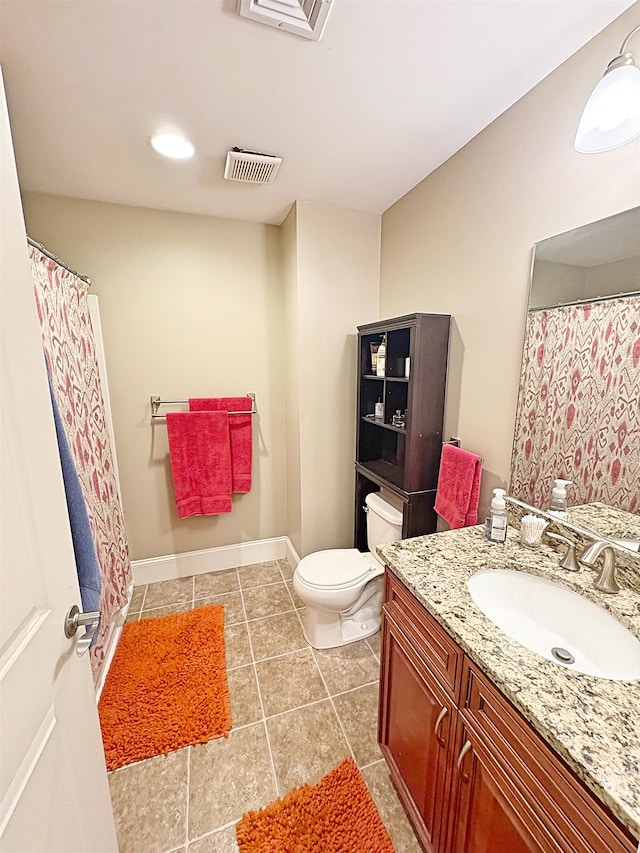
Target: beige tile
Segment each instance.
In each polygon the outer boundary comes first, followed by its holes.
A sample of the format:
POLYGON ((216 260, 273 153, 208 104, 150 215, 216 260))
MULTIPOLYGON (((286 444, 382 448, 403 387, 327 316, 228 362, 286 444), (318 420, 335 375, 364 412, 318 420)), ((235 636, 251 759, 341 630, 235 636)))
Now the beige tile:
POLYGON ((366 640, 371 649, 375 656, 378 661, 380 660, 381 652, 381 641, 382 635, 380 630, 366 640))
POLYGON ((277 561, 267 562, 241 567, 238 570, 240 585, 243 590, 255 587, 282 581, 282 576, 277 561))
POLYGON ((193 581, 192 577, 169 580, 148 585, 146 595, 144 602, 144 609, 146 610, 179 603, 192 602, 193 598, 193 581))
POLYGON ((236 569, 232 569, 221 571, 208 573, 194 576, 194 594, 195 598, 199 598, 237 591, 239 590, 238 574, 236 569))
POLYGON ((377 680, 379 676, 379 664, 365 639, 336 648, 314 651, 318 665, 327 684, 329 692, 333 695, 377 680))
POLYGON ((292 581, 287 581, 287 587, 294 603, 295 609, 301 609, 305 606, 301 599, 297 595, 294 590, 292 581))
POLYGON ((285 713, 266 720, 280 797, 293 788, 304 783, 314 783, 334 767, 351 754, 330 701, 326 700, 319 703, 285 713))
POLYGON ((120 853, 160 853, 177 848, 184 843, 186 835, 188 748, 122 768, 109 774, 109 782, 120 853))
POLYGON ((133 612, 129 611, 125 620, 125 624, 130 622, 137 621, 140 619, 140 612, 138 611, 133 612))
POLYGON ((334 697, 334 703, 336 711, 345 731, 347 739, 352 750, 357 764, 361 767, 380 759, 382 755, 377 743, 378 699, 378 684, 371 684, 334 697))
POLYGON ((231 593, 219 594, 196 599, 193 606, 196 607, 206 606, 212 604, 221 604, 224 609, 224 625, 230 625, 246 621, 246 617, 242 600, 242 596, 240 592, 235 592, 231 593))
POLYGON ((238 853, 239 850, 236 839, 236 825, 218 831, 190 843, 189 848, 189 853, 238 853))
POLYGON ((257 663, 256 667, 266 717, 276 714, 328 697, 311 651, 309 648, 257 663))
POLYGON ((130 604, 129 611, 140 611, 142 608, 146 590, 146 585, 142 585, 134 588, 130 604))
POLYGON ((144 609, 140 615, 140 619, 146 619, 160 617, 190 610, 192 606, 191 601, 187 601, 148 610, 144 609))
POLYGON ((399 853, 422 853, 422 849, 418 842, 404 810, 389 777, 387 766, 384 760, 365 768, 361 771, 371 795, 377 807, 381 818, 391 838, 395 850, 399 853))
POLYGON ((276 795, 264 724, 259 724, 231 731, 227 738, 221 738, 191 748, 189 807, 189 838, 196 838, 240 818, 246 811, 263 807, 273 800, 276 795))
POLYGON ((251 637, 253 651, 256 661, 308 647, 303 635, 300 623, 295 611, 254 621, 247 623, 251 637))
POLYGON ((254 668, 252 664, 227 671, 231 711, 232 727, 234 728, 256 722, 262 719, 262 710, 254 668))
POLYGON ((248 620, 262 618, 293 610, 293 604, 285 583, 281 582, 254 588, 243 591, 244 604, 248 620))
POLYGON ((225 626, 224 632, 225 638, 226 663, 228 670, 237 667, 252 663, 252 657, 248 631, 246 622, 231 626, 225 626))
POLYGON ((294 568, 290 565, 286 559, 281 559, 277 561, 280 568, 283 576, 285 580, 292 580, 294 573, 294 568))

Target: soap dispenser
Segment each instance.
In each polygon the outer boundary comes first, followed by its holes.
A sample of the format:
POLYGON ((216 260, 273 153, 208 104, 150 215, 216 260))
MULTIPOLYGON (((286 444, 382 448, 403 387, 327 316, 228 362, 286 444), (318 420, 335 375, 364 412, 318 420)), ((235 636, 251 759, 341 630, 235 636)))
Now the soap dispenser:
POLYGON ((567 496, 566 487, 572 485, 572 481, 560 479, 555 479, 551 497, 551 501, 549 509, 549 513, 561 518, 566 518, 567 512, 567 496))
POLYGON ((499 488, 493 489, 493 498, 491 502, 491 509, 488 528, 488 539, 492 542, 504 543, 506 541, 507 527, 507 517, 505 500, 506 490, 499 488))

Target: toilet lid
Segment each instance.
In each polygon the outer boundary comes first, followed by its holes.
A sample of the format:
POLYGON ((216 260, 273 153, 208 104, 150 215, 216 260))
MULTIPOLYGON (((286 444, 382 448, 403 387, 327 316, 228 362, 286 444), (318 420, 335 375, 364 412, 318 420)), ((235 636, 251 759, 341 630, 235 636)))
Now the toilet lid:
POLYGON ((355 548, 349 549, 334 549, 316 552, 304 557, 298 565, 297 570, 300 577, 306 584, 323 588, 351 586, 367 576, 373 568, 372 561, 368 560, 366 556, 355 548))

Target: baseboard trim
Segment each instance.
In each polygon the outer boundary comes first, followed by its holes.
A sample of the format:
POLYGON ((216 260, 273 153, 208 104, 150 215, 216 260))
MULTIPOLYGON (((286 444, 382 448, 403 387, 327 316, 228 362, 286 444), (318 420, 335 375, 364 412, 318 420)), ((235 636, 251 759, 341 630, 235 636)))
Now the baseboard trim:
POLYGON ((293 566, 297 565, 299 558, 287 536, 274 538, 158 557, 134 561, 131 563, 134 586, 138 586, 156 582, 174 579, 279 559, 285 559, 293 566))

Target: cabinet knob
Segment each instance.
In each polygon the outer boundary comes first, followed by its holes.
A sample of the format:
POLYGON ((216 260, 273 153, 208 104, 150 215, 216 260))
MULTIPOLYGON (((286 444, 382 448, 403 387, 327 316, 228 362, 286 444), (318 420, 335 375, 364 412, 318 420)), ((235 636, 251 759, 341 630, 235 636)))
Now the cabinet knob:
POLYGON ((470 779, 468 774, 465 775, 462 769, 462 765, 465 757, 470 750, 472 749, 472 745, 470 741, 466 741, 461 750, 457 760, 457 769, 460 776, 463 781, 466 782, 470 779))

